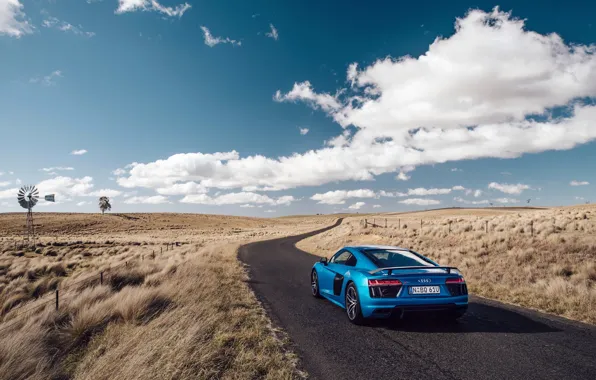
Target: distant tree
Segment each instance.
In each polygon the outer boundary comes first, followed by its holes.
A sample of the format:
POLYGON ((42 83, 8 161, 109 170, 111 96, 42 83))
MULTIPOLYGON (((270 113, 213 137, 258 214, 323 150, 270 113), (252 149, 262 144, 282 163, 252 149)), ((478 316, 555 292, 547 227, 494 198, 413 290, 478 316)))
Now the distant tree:
POLYGON ((105 196, 103 196, 99 198, 99 207, 102 213, 102 215, 104 214, 106 210, 109 211, 111 210, 111 206, 109 198, 105 196))

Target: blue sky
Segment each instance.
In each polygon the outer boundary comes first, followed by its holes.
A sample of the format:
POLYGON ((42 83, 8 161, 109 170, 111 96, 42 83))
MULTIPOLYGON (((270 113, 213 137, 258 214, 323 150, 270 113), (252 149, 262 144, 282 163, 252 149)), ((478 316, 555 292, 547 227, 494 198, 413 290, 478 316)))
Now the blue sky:
POLYGON ((98 195, 111 196, 115 212, 151 211, 196 212, 265 216, 308 213, 394 211, 453 206, 523 205, 530 198, 533 205, 566 205, 592 201, 595 157, 596 25, 592 25, 596 6, 581 2, 545 2, 538 8, 531 2, 477 2, 301 1, 297 2, 229 1, 64 0, 0 0, 0 124, 2 140, 0 161, 0 212, 20 211, 14 191, 21 184, 38 184, 43 193, 55 193, 58 203, 38 206, 38 211, 96 212, 98 195))

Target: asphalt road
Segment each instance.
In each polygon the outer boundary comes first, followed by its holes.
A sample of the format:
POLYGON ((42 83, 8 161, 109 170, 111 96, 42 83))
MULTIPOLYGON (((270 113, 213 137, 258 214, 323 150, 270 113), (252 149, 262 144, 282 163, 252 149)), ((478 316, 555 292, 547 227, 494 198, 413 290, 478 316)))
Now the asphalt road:
POLYGON ((455 324, 441 324, 434 320, 409 320, 398 323, 381 322, 366 326, 355 326, 349 322, 343 310, 327 301, 312 297, 310 291, 310 269, 319 258, 297 249, 294 245, 300 240, 333 227, 297 236, 249 244, 240 249, 240 259, 249 265, 250 283, 274 322, 289 334, 294 349, 301 358, 301 367, 314 379, 500 379, 596 379, 596 327, 472 296, 467 314, 455 324))

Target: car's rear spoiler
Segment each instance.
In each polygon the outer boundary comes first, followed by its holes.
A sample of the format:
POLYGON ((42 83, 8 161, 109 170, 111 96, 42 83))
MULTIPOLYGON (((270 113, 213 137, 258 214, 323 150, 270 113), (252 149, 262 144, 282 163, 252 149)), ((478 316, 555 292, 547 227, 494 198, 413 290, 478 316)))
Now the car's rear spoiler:
POLYGON ((445 270, 448 274, 451 273, 451 270, 459 270, 455 267, 437 266, 406 266, 404 267, 389 267, 381 268, 368 272, 371 274, 376 274, 383 271, 388 271, 388 275, 391 275, 393 270, 404 270, 427 269, 441 269, 445 270))

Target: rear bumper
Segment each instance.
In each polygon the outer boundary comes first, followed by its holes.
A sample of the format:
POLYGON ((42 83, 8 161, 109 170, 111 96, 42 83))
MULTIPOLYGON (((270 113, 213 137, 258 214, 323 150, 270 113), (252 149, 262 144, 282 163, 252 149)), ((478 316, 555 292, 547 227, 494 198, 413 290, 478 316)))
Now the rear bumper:
POLYGON ((420 313, 441 313, 450 312, 462 314, 465 313, 468 307, 468 296, 460 296, 458 297, 450 297, 429 299, 431 298, 415 300, 409 299, 407 301, 395 299, 390 300, 386 299, 380 300, 368 303, 362 303, 361 308, 364 317, 385 318, 395 316, 402 317, 407 314, 420 313))

